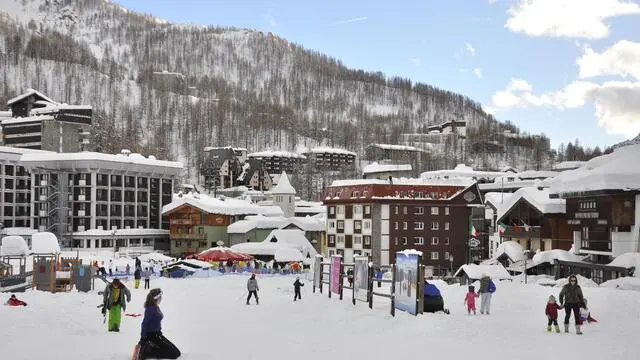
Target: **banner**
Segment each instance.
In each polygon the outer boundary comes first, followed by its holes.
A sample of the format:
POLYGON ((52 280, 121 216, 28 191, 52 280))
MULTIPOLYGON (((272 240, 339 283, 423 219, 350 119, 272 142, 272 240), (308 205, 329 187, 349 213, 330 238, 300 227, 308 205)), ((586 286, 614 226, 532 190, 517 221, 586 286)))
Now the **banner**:
POLYGON ((369 269, 368 264, 369 260, 367 256, 356 256, 354 259, 354 283, 355 299, 364 302, 368 301, 369 269))
POLYGON ((331 275, 330 282, 331 292, 336 294, 340 294, 341 288, 341 275, 342 277, 341 271, 342 257, 339 255, 333 255, 331 261, 331 275))
POLYGON ((414 254, 405 252, 396 252, 395 277, 395 295, 394 293, 395 308, 401 311, 405 311, 413 315, 417 315, 417 297, 418 293, 417 284, 420 259, 418 253, 414 254))
POLYGON ((321 282, 322 262, 323 258, 319 255, 318 254, 315 258, 314 265, 314 286, 315 288, 319 288, 322 286, 321 282))

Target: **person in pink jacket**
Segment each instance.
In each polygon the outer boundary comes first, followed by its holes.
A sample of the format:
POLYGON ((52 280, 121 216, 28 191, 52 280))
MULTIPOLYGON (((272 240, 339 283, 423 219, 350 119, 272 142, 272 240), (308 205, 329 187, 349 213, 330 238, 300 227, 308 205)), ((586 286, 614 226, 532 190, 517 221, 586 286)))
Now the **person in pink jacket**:
POLYGON ((468 289, 469 289, 468 293, 466 294, 465 299, 464 301, 467 306, 468 314, 470 315, 472 311, 475 316, 476 314, 476 298, 480 297, 480 295, 479 294, 475 292, 475 288, 471 285, 468 289))

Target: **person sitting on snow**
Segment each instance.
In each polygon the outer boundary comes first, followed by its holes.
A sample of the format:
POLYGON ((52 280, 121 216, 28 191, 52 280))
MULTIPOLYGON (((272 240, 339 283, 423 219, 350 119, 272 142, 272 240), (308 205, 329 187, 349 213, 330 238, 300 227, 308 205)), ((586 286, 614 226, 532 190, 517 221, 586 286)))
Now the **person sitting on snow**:
POLYGON ((18 299, 15 294, 12 294, 8 301, 7 301, 6 305, 11 306, 27 306, 27 303, 18 299))
POLYGON ((579 311, 580 315, 580 325, 583 325, 585 321, 590 324, 591 323, 597 323, 597 320, 591 317, 590 312, 587 306, 587 299, 583 297, 582 305, 581 303, 579 311))

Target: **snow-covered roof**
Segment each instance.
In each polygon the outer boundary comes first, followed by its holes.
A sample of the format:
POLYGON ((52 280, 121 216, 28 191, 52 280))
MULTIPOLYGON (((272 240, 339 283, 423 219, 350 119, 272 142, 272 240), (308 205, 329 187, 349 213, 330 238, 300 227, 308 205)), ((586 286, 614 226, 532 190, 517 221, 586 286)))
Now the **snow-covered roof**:
POLYGON ((526 201, 530 204, 542 214, 561 214, 566 212, 566 200, 562 199, 553 199, 549 198, 550 193, 548 188, 528 187, 517 190, 512 196, 506 199, 502 205, 498 207, 497 213, 498 221, 499 221, 522 199, 526 201))
POLYGON ((15 235, 16 236, 30 236, 39 231, 37 230, 32 228, 22 227, 6 227, 1 230, 0 233, 7 236, 15 235))
POLYGON ((505 181, 501 181, 500 178, 496 178, 494 182, 486 183, 481 183, 477 185, 481 191, 501 191, 504 189, 518 189, 533 186, 537 184, 539 180, 523 180, 505 181))
POLYGON ((262 214, 263 211, 261 207, 244 200, 228 198, 220 199, 215 198, 202 194, 185 194, 180 197, 175 197, 171 203, 163 206, 162 211, 163 215, 174 210, 183 205, 187 204, 210 214, 235 215, 262 214))
POLYGON ((587 163, 586 161, 564 161, 553 165, 552 168, 553 170, 560 171, 571 170, 576 169, 581 167, 587 163))
POLYGON ((31 239, 32 247, 32 253, 41 255, 58 254, 61 252, 60 246, 57 237, 53 233, 47 232, 39 232, 32 235, 32 241, 31 239))
POLYGON ((367 147, 375 147, 386 150, 402 151, 419 152, 426 152, 426 150, 419 148, 411 146, 402 145, 390 144, 372 144, 367 147))
POLYGON ((71 236, 78 237, 97 237, 114 236, 118 237, 129 236, 164 236, 169 235, 169 230, 158 229, 138 228, 132 228, 128 229, 119 229, 115 230, 97 229, 91 229, 80 232, 74 232, 71 236))
POLYGON ((141 261, 146 262, 154 261, 155 262, 167 262, 172 261, 175 259, 158 252, 152 252, 150 253, 141 255, 138 257, 141 261))
POLYGON ((394 165, 392 164, 378 164, 376 161, 366 166, 362 169, 363 174, 369 174, 389 172, 403 172, 412 171, 412 166, 409 164, 394 165))
POLYGON ((503 254, 507 255, 512 262, 518 262, 524 260, 524 254, 522 246, 518 242, 514 241, 505 241, 499 245, 494 253, 494 258, 500 258, 503 254))
POLYGON ((190 265, 197 268, 208 269, 212 267, 213 266, 209 263, 204 261, 202 261, 195 259, 184 259, 172 264, 167 265, 170 266, 182 264, 190 265))
POLYGON ((290 221, 282 217, 268 217, 261 215, 255 216, 248 216, 243 220, 235 222, 227 227, 227 234, 245 234, 250 231, 256 229, 278 229, 289 224, 290 221))
POLYGON ((278 180, 277 185, 269 191, 273 194, 288 194, 293 195, 297 194, 295 189, 291 184, 287 175, 286 172, 283 171, 280 176, 278 180))
POLYGON ((572 252, 560 249, 552 249, 554 250, 543 251, 537 252, 532 259, 532 262, 536 264, 547 263, 553 264, 556 259, 562 261, 578 262, 582 262, 584 258, 573 253, 572 252))
POLYGON ((484 194, 484 196, 485 204, 489 203, 497 209, 513 195, 512 193, 490 192, 484 194))
POLYGON ((11 99, 7 101, 7 105, 11 105, 23 99, 33 95, 36 95, 53 104, 58 104, 58 103, 40 92, 34 89, 27 89, 27 91, 26 92, 11 99))
POLYGON ((0 240, 1 244, 0 249, 0 256, 24 256, 29 253, 29 249, 27 244, 23 237, 19 236, 15 236, 5 236, 0 240))
POLYGON ((609 154, 600 156, 590 160, 586 164, 580 168, 573 170, 564 171, 556 177, 548 182, 552 194, 583 192, 602 190, 629 190, 640 191, 640 161, 637 160, 640 156, 640 144, 636 144, 618 148, 609 154))
MULTIPOLYGON (((469 178, 438 179, 419 178, 392 178, 393 185, 415 185, 438 186, 462 186, 467 187, 473 185, 474 181, 469 178)), ((388 185, 390 184, 388 180, 376 179, 350 179, 346 180, 335 180, 331 185, 332 187, 343 186, 366 185, 388 185)))
POLYGON ((21 163, 28 168, 50 168, 58 169, 95 168, 99 162, 100 168, 118 170, 135 170, 140 172, 157 173, 165 173, 173 175, 178 175, 182 172, 183 164, 178 162, 158 160, 150 156, 149 158, 139 154, 131 154, 124 152, 120 154, 108 154, 93 152, 63 153, 46 152, 38 153, 25 153, 21 158, 21 163))
POLYGON ((302 261, 304 258, 303 254, 295 248, 291 247, 284 247, 276 250, 274 255, 274 259, 278 262, 295 262, 302 261))
POLYGON ((522 180, 539 179, 553 178, 559 174, 559 172, 555 171, 546 171, 526 170, 528 171, 523 171, 516 174, 517 178, 522 180))
POLYGON ((302 230, 306 232, 319 232, 326 231, 326 218, 316 218, 307 216, 305 217, 296 217, 287 219, 288 224, 281 226, 286 227, 292 224, 298 227, 302 230))
POLYGON ((327 153, 340 154, 352 156, 357 156, 357 154, 353 152, 344 149, 329 147, 314 147, 316 148, 306 149, 302 150, 301 153, 304 154, 315 153, 313 154, 322 153, 327 153))
POLYGON ((50 121, 55 119, 52 115, 33 115, 35 116, 21 117, 3 119, 1 123, 3 126, 14 124, 19 124, 35 122, 44 121, 50 121))
MULTIPOLYGON (((449 169, 437 170, 424 172, 419 176, 422 178, 432 179, 445 178, 453 178, 457 177, 474 178, 478 179, 483 178, 490 179, 494 179, 498 177, 507 175, 503 172, 493 171, 481 171, 475 170, 471 167, 464 164, 459 164, 453 169, 449 169)), ((516 176, 515 174, 512 176, 516 176)))
POLYGON ((284 216, 284 212, 282 210, 279 206, 271 205, 260 205, 262 211, 261 214, 268 217, 279 217, 284 216))
POLYGON ((304 232, 296 229, 290 230, 273 230, 263 242, 245 243, 237 244, 230 247, 235 251, 253 255, 259 255, 274 256, 277 250, 286 247, 291 247, 296 249, 306 256, 314 257, 317 253, 308 239, 304 236, 304 232))
POLYGON ((607 265, 612 266, 627 268, 635 267, 634 277, 640 277, 640 253, 625 253, 615 258, 612 262, 607 265))
POLYGON ((492 280, 510 279, 511 277, 507 271, 503 266, 499 264, 495 265, 484 265, 466 264, 468 265, 463 265, 458 269, 454 275, 456 277, 461 276, 463 271, 467 276, 467 277, 473 280, 479 280, 485 275, 489 276, 492 280))
POLYGON ((248 157, 257 158, 282 157, 285 158, 289 158, 306 159, 305 155, 301 155, 296 153, 284 151, 263 151, 261 152, 257 152, 251 153, 247 155, 248 157))

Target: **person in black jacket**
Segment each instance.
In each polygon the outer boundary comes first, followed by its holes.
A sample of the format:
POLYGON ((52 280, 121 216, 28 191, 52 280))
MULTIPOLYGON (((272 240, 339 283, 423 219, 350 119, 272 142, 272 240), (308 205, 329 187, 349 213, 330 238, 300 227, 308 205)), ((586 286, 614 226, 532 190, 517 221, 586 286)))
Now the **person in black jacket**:
POLYGON ((294 293, 295 293, 294 297, 294 301, 296 301, 298 299, 302 300, 301 299, 301 287, 305 286, 304 285, 301 281, 300 283, 300 278, 298 277, 297 276, 296 280, 293 285, 294 285, 294 293))
POLYGON ((565 310, 565 315, 564 324, 565 332, 569 333, 569 323, 572 311, 573 311, 576 331, 576 334, 580 335, 582 334, 580 324, 580 306, 584 301, 583 293, 577 282, 577 277, 574 275, 570 275, 568 279, 570 281, 565 285, 564 285, 559 295, 560 306, 563 306, 565 310))
POLYGON ((141 277, 141 269, 137 267, 136 268, 134 272, 135 288, 136 289, 138 289, 140 285, 141 277))

